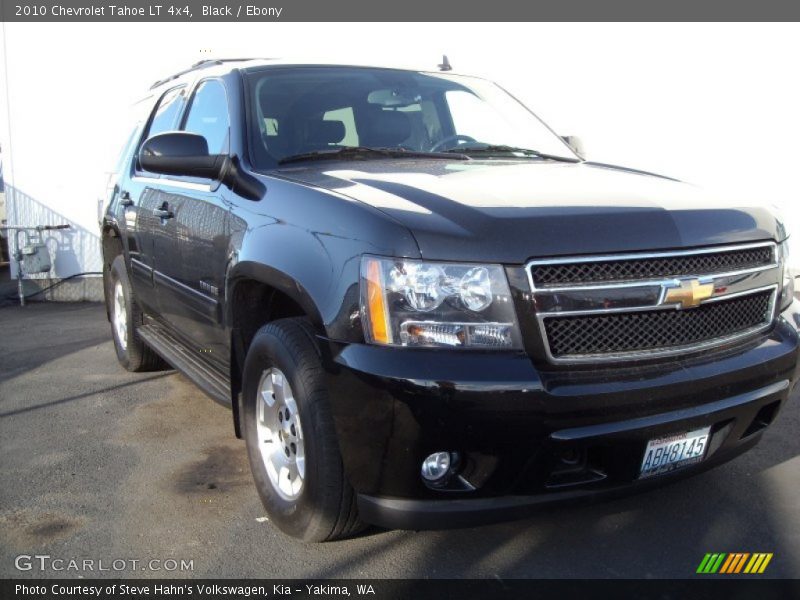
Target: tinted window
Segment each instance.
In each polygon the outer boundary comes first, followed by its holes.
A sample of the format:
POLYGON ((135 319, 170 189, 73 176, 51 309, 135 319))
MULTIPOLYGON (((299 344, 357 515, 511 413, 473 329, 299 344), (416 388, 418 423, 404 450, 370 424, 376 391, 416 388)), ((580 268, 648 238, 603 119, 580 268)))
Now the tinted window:
MULTIPOLYGON (((175 130, 178 124, 178 120, 184 104, 184 87, 182 86, 167 91, 161 97, 154 110, 145 134, 141 137, 140 144, 150 137, 168 131, 175 130)), ((145 172, 138 163, 138 157, 136 163, 136 171, 141 173, 145 172)))
POLYGON ((223 84, 215 80, 209 80, 200 84, 193 97, 183 130, 205 136, 210 154, 228 153, 228 145, 229 119, 227 100, 223 84))
POLYGON ((183 102, 183 88, 175 88, 166 92, 162 97, 155 110, 145 139, 166 131, 174 130, 177 124, 177 120, 181 110, 183 102))

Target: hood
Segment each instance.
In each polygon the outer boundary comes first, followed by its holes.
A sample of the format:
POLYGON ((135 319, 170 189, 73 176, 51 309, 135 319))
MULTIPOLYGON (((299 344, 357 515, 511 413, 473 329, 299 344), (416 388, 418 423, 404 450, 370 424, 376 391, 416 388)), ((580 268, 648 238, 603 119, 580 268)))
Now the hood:
POLYGON ((323 161, 279 169, 275 174, 294 181, 330 190, 377 208, 406 226, 417 240, 422 256, 430 259, 516 263, 539 257, 673 249, 783 238, 782 228, 768 209, 752 206, 734 206, 729 199, 715 198, 695 186, 659 176, 618 167, 589 163, 564 163, 542 160, 510 161, 466 161, 397 159, 393 160, 323 161))

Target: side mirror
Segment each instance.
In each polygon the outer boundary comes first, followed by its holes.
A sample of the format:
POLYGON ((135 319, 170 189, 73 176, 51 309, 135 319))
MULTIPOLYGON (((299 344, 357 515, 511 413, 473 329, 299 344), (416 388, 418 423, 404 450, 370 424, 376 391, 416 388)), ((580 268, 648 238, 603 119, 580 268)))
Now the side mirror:
POLYGON ((209 155, 207 141, 203 136, 186 132, 165 132, 149 138, 141 146, 138 157, 141 168, 150 172, 169 175, 197 177, 211 179, 219 179, 223 171, 228 157, 224 155, 209 155))
POLYGON ((576 136, 569 136, 561 136, 565 143, 577 154, 582 158, 585 158, 585 151, 583 143, 580 137, 576 136))

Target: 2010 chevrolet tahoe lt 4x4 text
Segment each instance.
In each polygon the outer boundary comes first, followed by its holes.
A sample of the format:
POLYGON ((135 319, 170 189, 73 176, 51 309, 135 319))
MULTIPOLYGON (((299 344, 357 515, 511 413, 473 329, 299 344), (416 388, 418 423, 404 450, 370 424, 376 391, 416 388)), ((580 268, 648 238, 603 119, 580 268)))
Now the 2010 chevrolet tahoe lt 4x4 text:
POLYGON ((208 61, 153 85, 122 155, 102 226, 107 307, 119 360, 130 371, 173 365, 215 399, 232 407, 234 432, 246 442, 255 483, 272 522, 293 537, 318 541, 352 535, 367 523, 403 528, 453 527, 522 516, 543 504, 650 487, 721 463, 752 447, 779 412, 797 378, 798 337, 784 226, 767 209, 714 202, 696 188, 669 178, 587 161, 510 95, 485 79, 439 72, 244 60, 208 61))

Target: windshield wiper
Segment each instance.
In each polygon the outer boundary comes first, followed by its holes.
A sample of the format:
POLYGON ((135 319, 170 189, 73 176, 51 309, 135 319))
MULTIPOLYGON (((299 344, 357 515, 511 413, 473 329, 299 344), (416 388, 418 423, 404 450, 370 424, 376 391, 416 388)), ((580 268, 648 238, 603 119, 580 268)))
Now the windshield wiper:
POLYGON ((441 152, 425 152, 408 150, 401 148, 377 148, 357 146, 353 147, 347 147, 326 149, 289 156, 279 160, 278 164, 284 164, 296 162, 331 159, 366 158, 436 158, 454 160, 469 160, 467 156, 461 153, 441 152))
POLYGON ((472 146, 468 144, 442 151, 457 153, 466 155, 483 154, 485 155, 520 154, 526 157, 539 158, 572 163, 580 163, 580 159, 545 153, 536 150, 505 145, 498 145, 482 144, 472 146))

